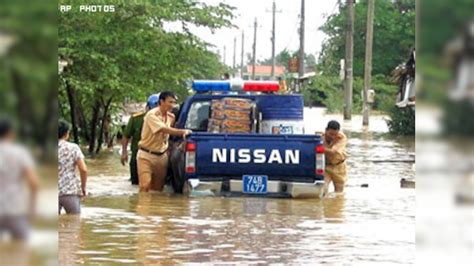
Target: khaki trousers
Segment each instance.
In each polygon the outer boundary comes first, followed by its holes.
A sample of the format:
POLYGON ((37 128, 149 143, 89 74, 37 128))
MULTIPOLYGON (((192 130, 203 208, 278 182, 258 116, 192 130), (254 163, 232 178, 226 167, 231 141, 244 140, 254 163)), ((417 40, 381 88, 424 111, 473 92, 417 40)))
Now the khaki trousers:
POLYGON ((334 166, 332 165, 327 165, 326 167, 324 176, 325 180, 325 194, 327 194, 330 183, 333 182, 335 192, 343 192, 345 184, 347 180, 347 167, 346 162, 334 166))
POLYGON ((152 154, 139 150, 137 156, 137 164, 139 179, 139 184, 140 192, 148 192, 150 189, 155 190, 162 191, 165 184, 168 166, 168 162, 169 162, 167 153, 160 156, 152 154))

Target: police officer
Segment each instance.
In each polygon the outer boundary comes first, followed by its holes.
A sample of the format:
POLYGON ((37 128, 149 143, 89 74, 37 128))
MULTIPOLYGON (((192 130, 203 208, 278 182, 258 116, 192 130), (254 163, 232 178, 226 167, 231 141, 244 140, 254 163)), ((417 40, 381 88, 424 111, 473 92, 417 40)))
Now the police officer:
POLYGON ((322 135, 325 148, 326 165, 325 169, 324 182, 325 180, 324 189, 324 194, 327 194, 329 185, 332 182, 334 186, 335 192, 343 192, 345 184, 347 180, 347 168, 346 163, 347 155, 346 148, 347 142, 347 138, 344 133, 340 129, 340 125, 337 121, 333 120, 328 123, 328 124, 324 134, 322 135))
POLYGON ((176 118, 171 111, 178 101, 175 94, 169 91, 160 93, 159 100, 159 106, 151 110, 145 115, 141 137, 139 144, 139 150, 137 154, 137 162, 139 177, 140 192, 147 192, 151 189, 155 190, 162 191, 164 186, 169 162, 167 155, 169 135, 186 137, 192 131, 185 129, 177 129, 172 127, 176 118))
POLYGON ((279 86, 279 90, 280 94, 287 94, 287 89, 286 80, 281 77, 278 77, 279 86))
POLYGON ((121 162, 123 166, 128 160, 128 156, 127 147, 131 138, 131 146, 132 156, 129 163, 130 169, 131 181, 132 185, 139 185, 139 180, 137 166, 137 161, 136 157, 138 152, 138 144, 141 138, 141 133, 144 119, 146 112, 158 106, 159 98, 159 94, 154 94, 150 96, 149 95, 146 106, 146 111, 138 112, 132 115, 123 133, 124 134, 122 142, 122 151, 121 162))

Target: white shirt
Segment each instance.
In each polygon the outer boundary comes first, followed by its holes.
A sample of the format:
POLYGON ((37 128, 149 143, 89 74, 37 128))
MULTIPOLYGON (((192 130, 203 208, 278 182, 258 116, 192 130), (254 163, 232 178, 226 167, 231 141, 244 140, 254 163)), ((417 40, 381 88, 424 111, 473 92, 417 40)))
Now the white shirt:
POLYGON ((28 150, 23 146, 16 143, 0 142, 0 216, 11 216, 26 215, 29 210, 29 194, 28 187, 24 173, 26 169, 31 169, 35 167, 34 161, 28 150))

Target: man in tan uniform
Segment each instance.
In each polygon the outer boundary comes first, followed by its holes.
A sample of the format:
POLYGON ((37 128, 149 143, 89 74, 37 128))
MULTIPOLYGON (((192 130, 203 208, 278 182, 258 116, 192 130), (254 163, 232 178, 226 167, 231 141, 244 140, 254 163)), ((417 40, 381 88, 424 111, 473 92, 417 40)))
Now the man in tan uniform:
POLYGON ((189 130, 172 128, 176 117, 170 112, 176 104, 176 97, 174 93, 170 92, 161 92, 159 99, 159 106, 151 110, 145 115, 144 122, 141 134, 141 139, 138 145, 139 149, 137 156, 137 161, 139 180, 139 184, 140 192, 147 192, 151 189, 155 190, 162 191, 164 186, 168 167, 168 156, 167 152, 169 135, 183 136, 184 137, 192 132, 189 130))
POLYGON ((282 94, 286 94, 288 93, 287 90, 286 80, 284 78, 280 77, 278 77, 279 87, 279 93, 282 94))
POLYGON ((336 121, 333 120, 328 123, 325 133, 323 135, 323 141, 325 149, 325 159, 326 163, 325 174, 325 179, 324 192, 326 196, 330 183, 333 182, 335 190, 335 192, 343 192, 345 184, 347 180, 347 168, 346 164, 347 154, 346 152, 347 138, 341 130, 340 132, 340 124, 336 121))

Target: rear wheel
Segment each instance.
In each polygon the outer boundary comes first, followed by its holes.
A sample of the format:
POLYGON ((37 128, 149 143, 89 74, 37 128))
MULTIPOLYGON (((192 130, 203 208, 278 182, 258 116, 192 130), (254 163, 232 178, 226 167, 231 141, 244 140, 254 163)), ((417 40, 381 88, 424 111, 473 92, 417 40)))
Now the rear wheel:
POLYGON ((183 194, 183 187, 185 182, 184 167, 184 152, 182 148, 182 145, 177 145, 176 143, 172 150, 171 151, 170 157, 171 171, 171 183, 175 193, 183 194))
POLYGON ((172 166, 171 170, 172 170, 171 182, 175 193, 182 194, 185 181, 184 179, 184 175, 180 174, 179 172, 180 172, 178 168, 180 167, 176 167, 172 166))

